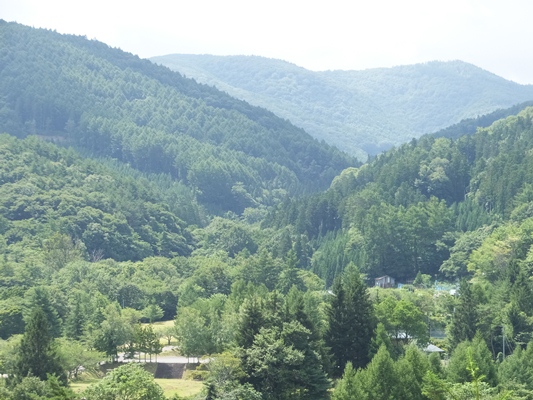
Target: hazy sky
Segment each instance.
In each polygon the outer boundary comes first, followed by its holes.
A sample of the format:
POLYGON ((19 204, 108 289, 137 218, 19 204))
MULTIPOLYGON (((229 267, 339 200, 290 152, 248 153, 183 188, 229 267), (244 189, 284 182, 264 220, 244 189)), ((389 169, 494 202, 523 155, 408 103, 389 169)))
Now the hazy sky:
POLYGON ((0 0, 0 18, 32 26, 54 29, 61 33, 72 33, 94 38, 142 57, 179 53, 231 55, 256 55, 286 60, 311 70, 342 69, 361 69, 409 64, 434 60, 451 60, 460 59, 517 82, 533 84, 533 0, 329 0, 325 1, 275 0, 176 0, 172 1, 154 0, 147 1, 99 0, 84 1, 70 0, 0 0))

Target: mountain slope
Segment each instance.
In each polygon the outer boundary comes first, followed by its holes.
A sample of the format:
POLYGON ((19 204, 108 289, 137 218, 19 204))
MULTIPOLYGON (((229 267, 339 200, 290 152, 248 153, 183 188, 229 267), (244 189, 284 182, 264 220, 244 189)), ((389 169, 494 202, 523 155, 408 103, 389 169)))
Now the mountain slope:
POLYGON ((237 97, 266 108, 302 127, 314 136, 360 157, 365 152, 375 154, 384 149, 407 142, 412 138, 444 128, 466 118, 474 117, 521 102, 533 99, 533 87, 516 84, 469 64, 460 61, 440 62, 358 71, 332 71, 314 72, 283 61, 259 57, 237 56, 185 55, 177 54, 150 58, 154 62, 162 64, 204 83, 213 85, 237 97))
POLYGON ((0 49, 0 130, 22 137, 31 134, 38 134, 79 148, 98 156, 110 156, 146 172, 165 173, 193 187, 203 203, 216 210, 241 212, 245 207, 271 203, 284 195, 326 188, 335 174, 355 161, 333 148, 319 143, 302 130, 279 118, 270 112, 235 99, 215 89, 197 83, 167 69, 99 42, 0 21, 0 40, 4 45, 0 49))
POLYGON ((165 197, 174 191, 175 198, 179 193, 173 189, 163 190, 155 184, 140 176, 136 176, 125 167, 123 171, 105 166, 96 161, 84 159, 71 150, 63 149, 33 137, 22 140, 3 134, 0 138, 0 251, 21 257, 21 253, 42 248, 45 240, 50 238, 54 232, 61 232, 83 246, 83 251, 94 257, 112 258, 116 260, 138 260, 155 255, 171 257, 177 255, 189 255, 193 248, 191 235, 186 231, 186 224, 173 212, 194 202, 190 197, 169 206, 165 197))
MULTIPOLYGON (((414 279, 418 272, 431 275, 442 274, 455 278, 467 274, 468 253, 463 248, 477 245, 491 232, 495 225, 522 223, 533 218, 533 107, 528 107, 515 115, 496 121, 491 125, 455 139, 427 135, 379 155, 369 163, 359 168, 349 168, 337 177, 328 191, 304 200, 287 201, 279 206, 263 221, 263 226, 281 229, 291 225, 296 230, 295 236, 306 235, 315 250, 310 263, 312 269, 330 284, 349 262, 353 262, 372 278, 385 274, 404 280, 414 279)), ((510 246, 500 248, 505 259, 515 250, 510 246)))

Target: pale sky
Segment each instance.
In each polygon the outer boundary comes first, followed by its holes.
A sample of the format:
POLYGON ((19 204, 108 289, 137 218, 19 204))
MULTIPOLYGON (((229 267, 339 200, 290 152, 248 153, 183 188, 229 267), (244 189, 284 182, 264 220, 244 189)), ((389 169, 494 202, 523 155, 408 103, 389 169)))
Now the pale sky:
POLYGON ((325 1, 305 0, 200 0, 176 1, 96 0, 87 1, 67 0, 0 0, 0 18, 31 26, 53 29, 58 32, 85 35, 144 58, 176 53, 228 55, 256 55, 285 60, 311 70, 341 69, 354 70, 410 64, 435 60, 463 60, 515 82, 533 84, 533 0, 329 0, 325 1))

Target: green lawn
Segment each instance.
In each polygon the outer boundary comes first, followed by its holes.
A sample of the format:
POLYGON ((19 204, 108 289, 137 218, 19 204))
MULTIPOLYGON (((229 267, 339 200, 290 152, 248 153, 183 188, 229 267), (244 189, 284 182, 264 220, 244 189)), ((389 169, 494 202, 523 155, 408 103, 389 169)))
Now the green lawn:
POLYGON ((70 387, 77 393, 84 391, 87 387, 94 383, 98 382, 101 379, 95 378, 91 378, 89 379, 85 379, 73 382, 70 383, 70 387))
POLYGON ((177 379, 154 379, 164 390, 165 396, 170 397, 176 394, 183 397, 192 396, 198 394, 202 390, 203 386, 203 382, 191 380, 177 379))
MULTIPOLYGON (((192 396, 198 394, 202 389, 203 383, 199 381, 178 379, 154 379, 162 388, 166 397, 170 397, 176 394, 183 397, 192 396)), ((92 378, 91 379, 83 380, 71 383, 71 388, 77 393, 81 392, 86 389, 90 385, 96 383, 100 379, 92 378)))

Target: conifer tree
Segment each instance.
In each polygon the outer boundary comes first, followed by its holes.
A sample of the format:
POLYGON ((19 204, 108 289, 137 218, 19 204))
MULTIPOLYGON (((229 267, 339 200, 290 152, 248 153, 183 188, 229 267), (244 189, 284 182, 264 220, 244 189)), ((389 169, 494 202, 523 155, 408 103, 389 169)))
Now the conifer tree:
POLYGON ((84 331, 84 327, 86 320, 86 315, 82 307, 82 299, 80 293, 75 293, 73 300, 73 304, 67 317, 64 327, 65 335, 69 338, 75 340, 80 340, 83 335, 84 331))
POLYGON ((462 341, 471 341, 474 337, 476 333, 478 321, 477 306, 470 284, 466 280, 462 280, 460 284, 458 303, 453 314, 449 332, 449 340, 452 350, 462 341))
POLYGON ((245 300, 242 305, 240 311, 239 320, 236 333, 235 335, 238 346, 245 348, 251 347, 254 341, 254 336, 258 333, 264 322, 264 318, 262 310, 262 304, 256 297, 252 297, 245 300))
MULTIPOLYGON (((53 337, 57 337, 61 336, 61 324, 62 322, 57 310, 53 303, 52 293, 44 286, 40 286, 28 291, 29 294, 27 303, 28 309, 30 312, 35 308, 40 308, 45 314, 50 327, 50 331, 53 337)), ((30 316, 26 316, 27 319, 30 316)))
POLYGON ((370 350, 370 358, 372 358, 377 352, 381 346, 385 346, 389 352, 390 355, 392 356, 396 353, 389 335, 384 326, 380 321, 377 325, 374 336, 371 341, 370 350))
POLYGON ((348 362, 344 370, 342 378, 338 381, 334 392, 332 396, 332 400, 346 400, 359 399, 363 398, 360 386, 360 382, 357 378, 357 371, 353 367, 351 362, 348 362))
POLYGON ((326 344, 331 350, 334 366, 333 376, 340 377, 347 362, 351 361, 355 368, 362 368, 368 363, 371 340, 374 332, 375 322, 373 310, 366 287, 360 276, 359 272, 354 264, 349 264, 341 277, 336 280, 332 289, 333 294, 331 303, 328 313, 329 326, 326 336, 326 344))
POLYGON ((362 392, 360 399, 365 399, 396 400, 399 395, 399 378, 393 361, 385 347, 381 346, 376 355, 365 370, 361 370, 358 374, 358 378, 361 382, 362 392))
POLYGON ((21 381, 25 376, 34 376, 44 381, 48 379, 48 375, 55 375, 62 383, 66 385, 67 379, 55 350, 54 345, 54 339, 51 333, 51 328, 42 309, 37 306, 30 315, 25 332, 21 340, 16 356, 13 373, 11 375, 11 381, 16 383, 21 381))

